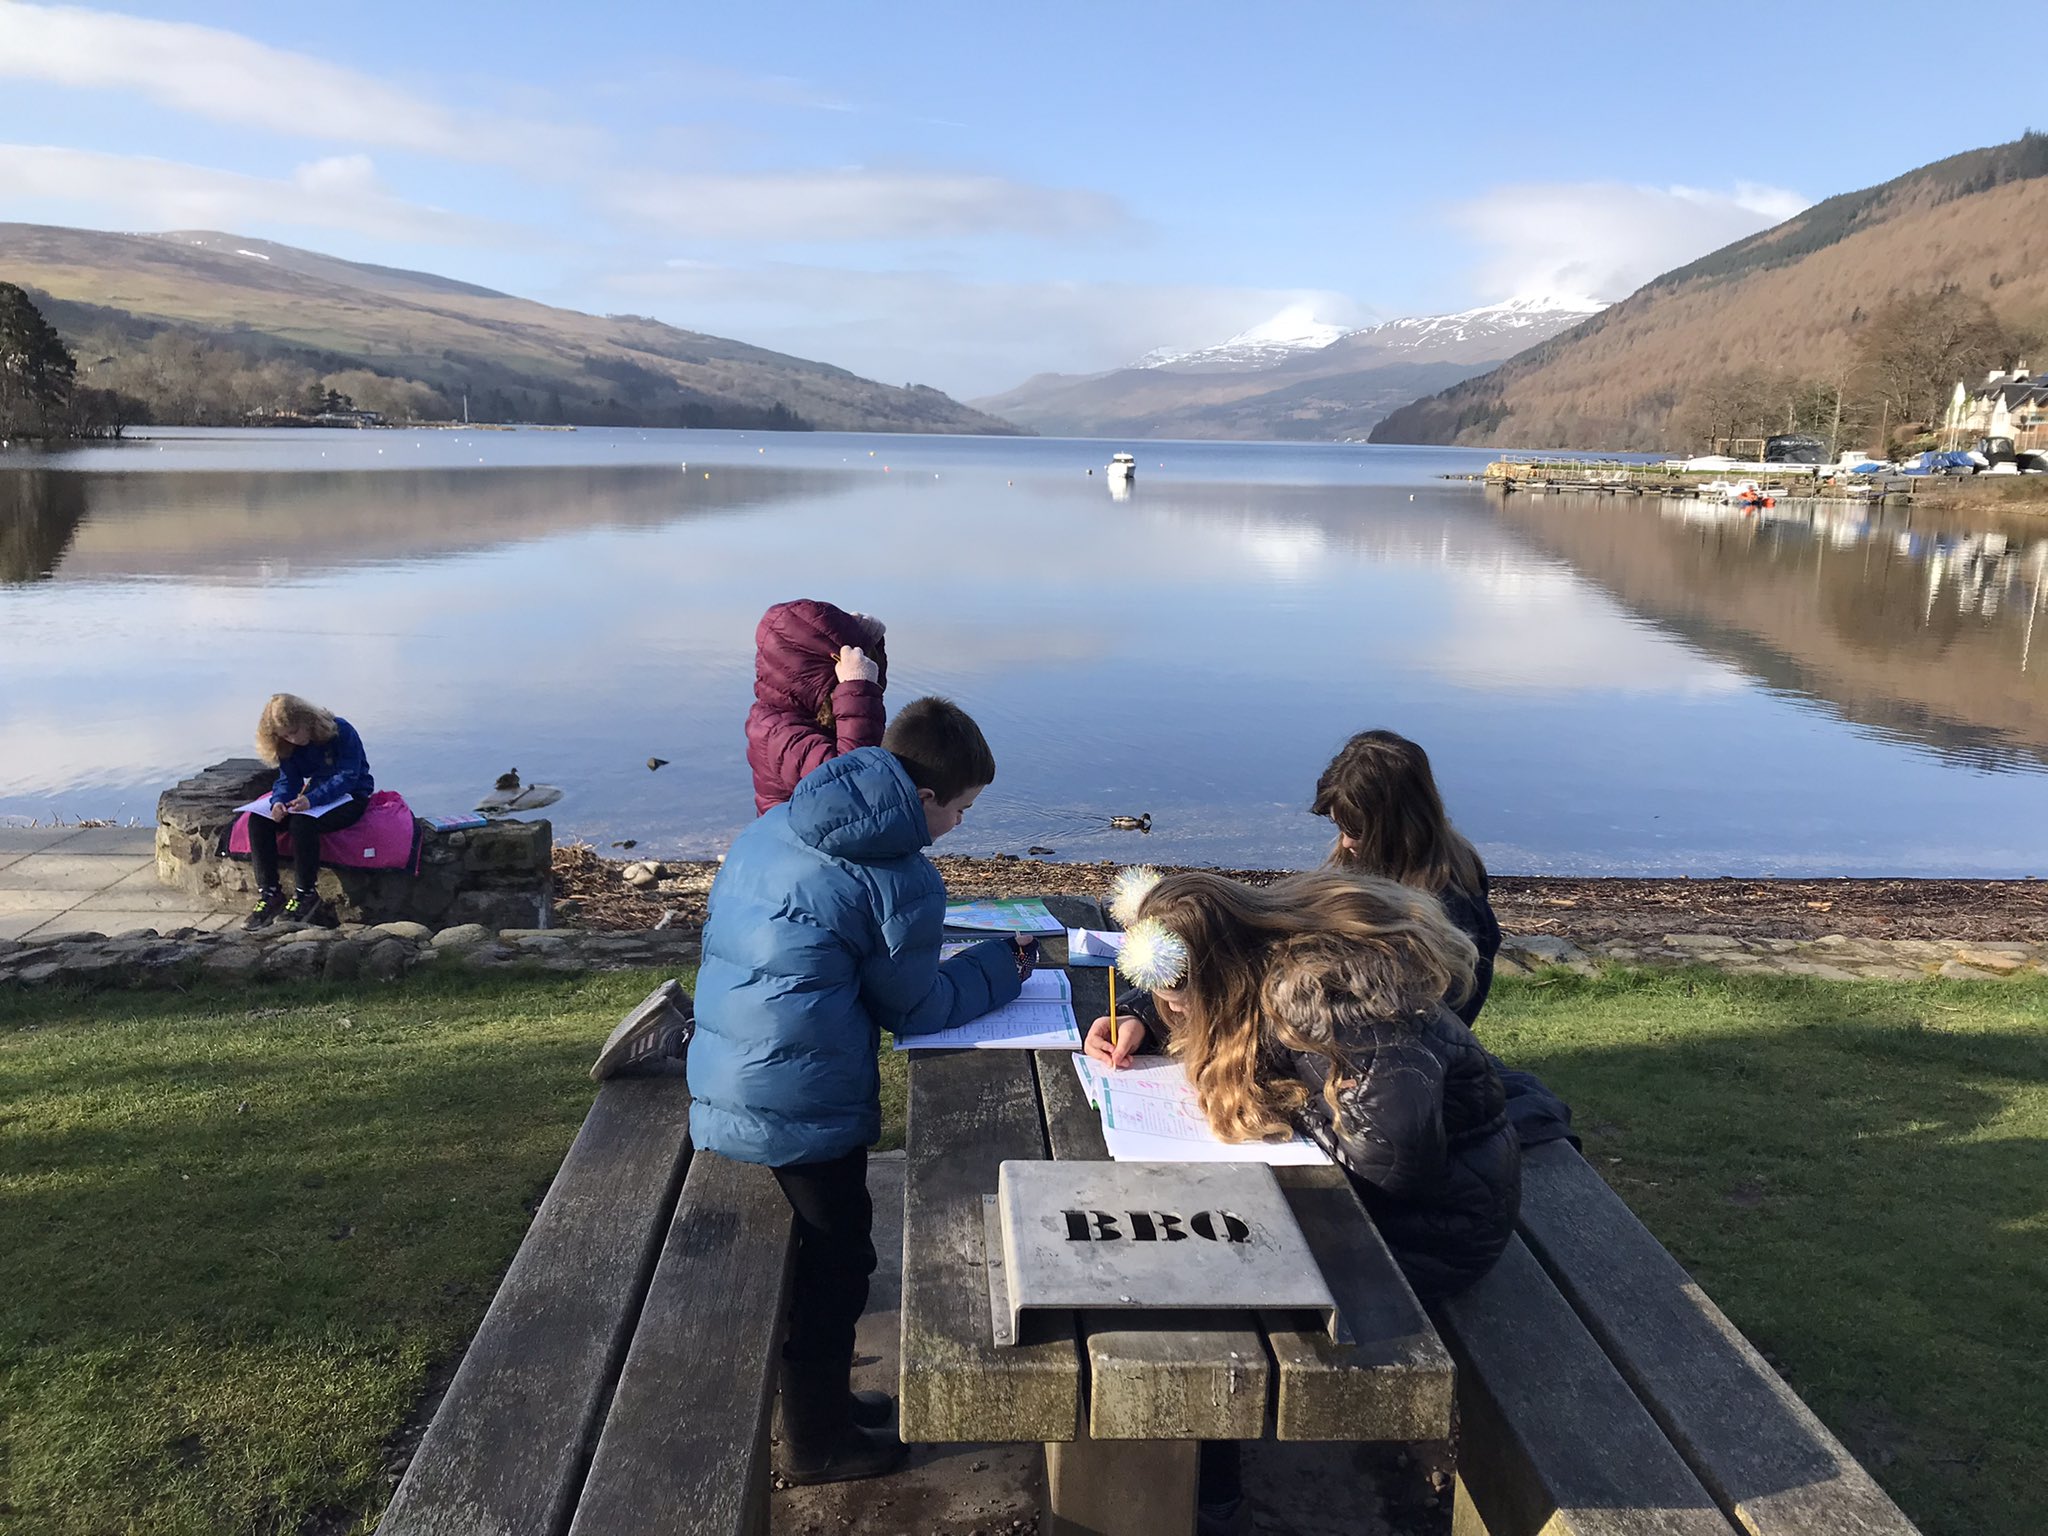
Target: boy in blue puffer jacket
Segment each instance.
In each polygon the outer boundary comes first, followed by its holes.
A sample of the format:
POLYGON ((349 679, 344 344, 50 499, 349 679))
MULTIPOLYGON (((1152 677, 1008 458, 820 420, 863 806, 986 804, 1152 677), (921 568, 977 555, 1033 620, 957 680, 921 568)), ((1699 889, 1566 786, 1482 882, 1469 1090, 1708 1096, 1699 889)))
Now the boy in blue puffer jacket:
POLYGON ((996 770, 987 742, 971 718, 947 700, 926 697, 909 705, 889 724, 881 747, 861 748, 829 761, 800 780, 789 802, 771 808, 737 837, 710 894, 688 1057, 691 1135, 696 1148, 771 1167, 795 1213, 798 1242, 781 1376, 785 1480, 806 1485, 876 1475, 899 1465, 907 1450, 887 1425, 888 1397, 848 1391, 856 1328, 876 1261, 866 1177, 867 1148, 880 1134, 878 1030, 908 1036, 959 1025, 1016 998, 1028 966, 1021 948, 997 938, 940 961, 946 892, 923 847, 955 828, 996 770))

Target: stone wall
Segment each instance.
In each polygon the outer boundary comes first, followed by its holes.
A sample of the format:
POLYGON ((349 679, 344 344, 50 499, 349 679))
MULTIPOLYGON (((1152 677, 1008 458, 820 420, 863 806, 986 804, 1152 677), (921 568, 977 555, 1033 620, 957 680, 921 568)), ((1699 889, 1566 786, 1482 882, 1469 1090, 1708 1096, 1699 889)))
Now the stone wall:
MULTIPOLYGON (((552 823, 507 820, 453 832, 422 828, 418 869, 380 870, 322 867, 318 889, 348 923, 414 922, 437 928, 478 923, 493 929, 540 929, 553 925, 552 823)), ((238 758, 219 763, 165 791, 159 800, 156 842, 158 879, 225 907, 253 907, 255 892, 250 862, 221 854, 221 834, 233 819, 234 809, 267 790, 276 772, 255 758, 238 758)))
POLYGON ((179 987, 201 977, 347 981, 395 979, 414 970, 455 966, 575 973, 594 970, 663 969, 679 973, 697 965, 701 946, 693 932, 597 933, 558 929, 493 930, 481 925, 461 925, 434 933, 418 922, 396 921, 368 927, 350 923, 337 930, 296 926, 248 934, 237 929, 208 933, 187 927, 162 934, 146 929, 111 936, 89 933, 67 934, 43 940, 0 940, 0 987, 74 984, 104 987, 179 987))

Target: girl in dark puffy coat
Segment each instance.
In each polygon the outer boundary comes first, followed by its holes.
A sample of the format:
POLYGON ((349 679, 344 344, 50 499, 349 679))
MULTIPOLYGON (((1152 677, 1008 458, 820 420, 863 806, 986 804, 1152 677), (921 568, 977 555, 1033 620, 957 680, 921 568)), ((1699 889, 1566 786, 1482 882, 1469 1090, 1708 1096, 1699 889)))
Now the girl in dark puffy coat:
POLYGON ((1330 866, 1390 879, 1436 895, 1450 918, 1475 944, 1477 959, 1473 990, 1455 1009, 1467 1025, 1474 1024, 1489 992, 1501 931, 1490 904, 1488 874, 1475 848, 1450 824, 1425 751, 1419 745, 1388 730, 1370 730, 1353 735, 1319 777, 1310 812, 1333 821, 1339 838, 1327 861, 1330 866))
MULTIPOLYGON (((1310 811, 1333 821, 1339 836, 1328 866, 1391 879, 1435 896, 1449 919, 1474 943, 1477 959, 1471 992, 1451 1006, 1467 1026, 1474 1026, 1490 992, 1502 932, 1490 903, 1488 873, 1475 848, 1450 823, 1426 753, 1419 745, 1389 730, 1370 730, 1353 735, 1319 777, 1310 811)), ((1508 1112, 1525 1147, 1574 1137, 1569 1107, 1534 1074, 1507 1067, 1496 1058, 1494 1064, 1508 1095, 1508 1112)))
MULTIPOLYGON (((1117 914, 1130 928, 1118 968, 1149 991, 1168 1052, 1183 1063, 1213 1130, 1225 1141, 1245 1141, 1302 1130, 1347 1171, 1417 1295, 1434 1300, 1475 1282, 1499 1257, 1514 1229, 1520 1194, 1520 1153, 1493 1061, 1444 1001, 1470 988, 1475 951, 1432 898, 1393 882, 1331 869, 1285 877, 1264 890, 1198 871, 1125 887, 1117 914)), ((1103 1018, 1089 1032, 1088 1054, 1120 1066, 1143 1037, 1143 1026, 1124 1025, 1113 1043, 1103 1018)))
POLYGON ((822 763, 859 748, 881 744, 885 723, 883 697, 887 673, 882 622, 817 600, 798 600, 770 606, 758 624, 755 700, 746 720, 747 756, 753 779, 757 814, 788 800, 798 782, 822 763))

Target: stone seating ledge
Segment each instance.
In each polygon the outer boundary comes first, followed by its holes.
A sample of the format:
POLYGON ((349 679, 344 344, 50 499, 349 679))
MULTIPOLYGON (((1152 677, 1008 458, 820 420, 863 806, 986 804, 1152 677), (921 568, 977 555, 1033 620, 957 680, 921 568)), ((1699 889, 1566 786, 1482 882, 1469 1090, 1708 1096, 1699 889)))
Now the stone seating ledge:
MULTIPOLYGON (((476 924, 491 929, 548 929, 553 923, 552 825, 548 820, 501 820, 480 827, 446 832, 422 825, 418 869, 380 870, 322 867, 318 889, 347 923, 414 922, 438 929, 476 924)), ((276 771, 253 757, 224 760, 164 792, 159 800, 156 839, 157 874, 161 882, 222 907, 246 909, 254 905, 255 891, 250 863, 221 854, 221 837, 239 807, 264 792, 276 771)))

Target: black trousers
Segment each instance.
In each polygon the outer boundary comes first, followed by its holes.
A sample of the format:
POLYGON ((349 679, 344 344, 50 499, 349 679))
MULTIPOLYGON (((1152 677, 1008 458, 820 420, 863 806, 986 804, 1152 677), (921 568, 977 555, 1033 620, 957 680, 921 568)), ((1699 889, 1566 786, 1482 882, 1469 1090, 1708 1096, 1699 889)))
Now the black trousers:
POLYGON ((873 1207, 866 1186, 867 1148, 861 1147, 836 1159, 777 1167, 772 1170, 794 1212, 797 1238, 788 1326, 782 1352, 784 1361, 819 1374, 834 1369, 842 1383, 853 1362, 856 1324, 866 1304, 877 1257, 872 1238, 873 1207))
POLYGON ((358 822, 367 810, 368 798, 358 796, 318 818, 303 814, 291 814, 283 825, 264 815, 250 814, 248 825, 251 861, 259 889, 279 886, 279 859, 277 841, 281 824, 292 838, 295 889, 310 896, 315 888, 320 862, 320 836, 325 832, 343 829, 358 822))

